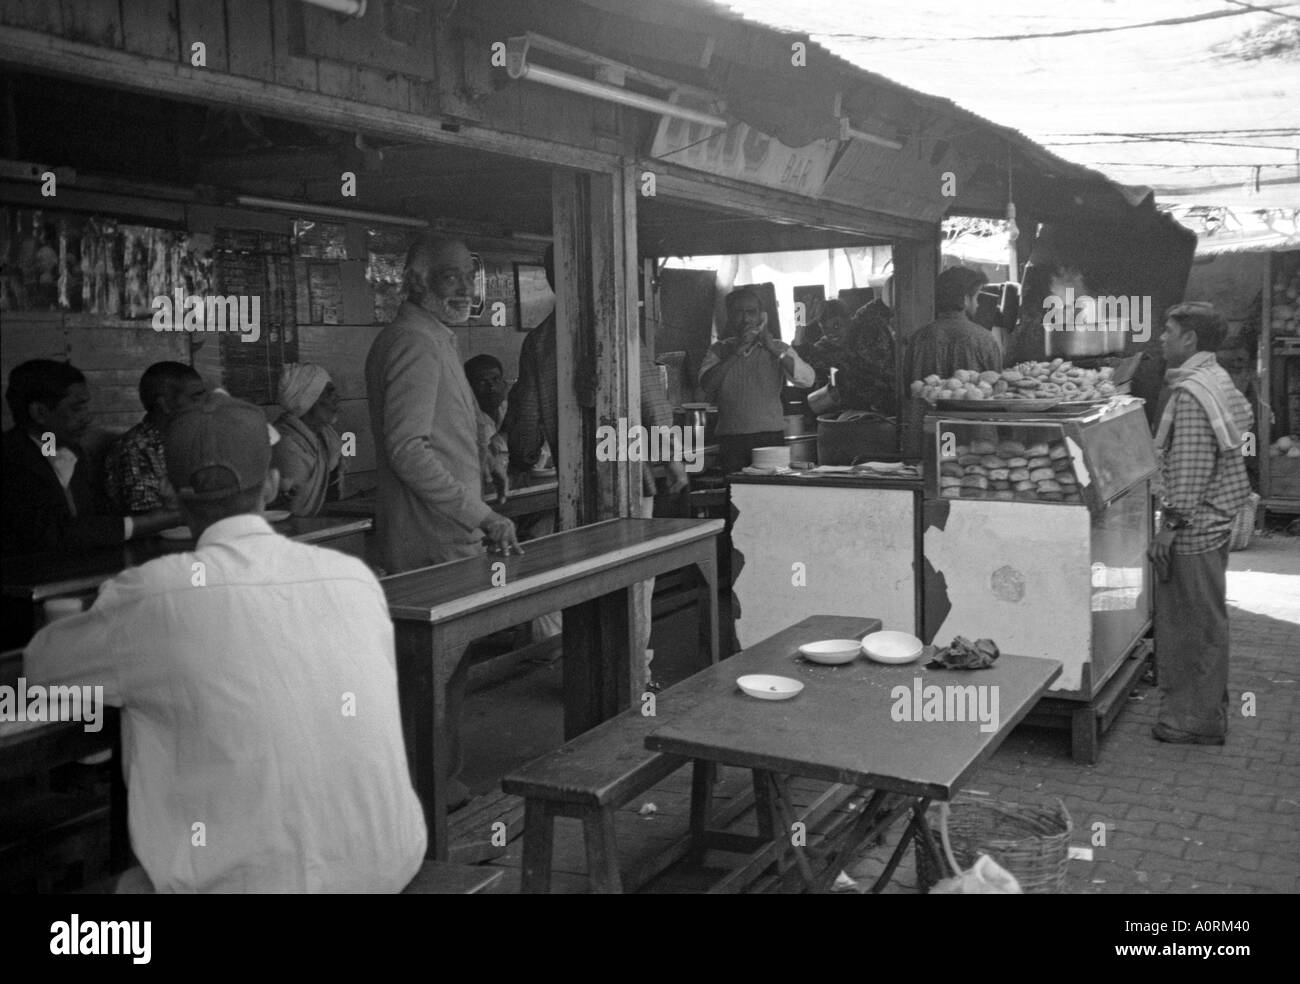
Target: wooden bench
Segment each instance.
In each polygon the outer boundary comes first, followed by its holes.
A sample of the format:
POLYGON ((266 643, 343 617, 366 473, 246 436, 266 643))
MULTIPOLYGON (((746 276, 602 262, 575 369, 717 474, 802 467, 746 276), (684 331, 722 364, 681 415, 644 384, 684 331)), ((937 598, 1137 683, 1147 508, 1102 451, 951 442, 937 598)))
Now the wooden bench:
MULTIPOLYGON (((615 834, 615 812, 687 763, 688 759, 645 749, 646 736, 715 695, 735 687, 734 680, 725 671, 725 663, 698 674, 656 695, 654 716, 643 714, 639 706, 629 709, 532 762, 502 780, 503 791, 525 798, 521 892, 549 893, 555 817, 574 817, 582 822, 592 892, 622 893, 625 881, 644 882, 696 848, 704 831, 692 829, 692 836, 667 850, 626 880, 621 870, 615 834)), ((792 652, 802 643, 830 638, 859 638, 880 628, 879 620, 839 616, 812 616, 754 646, 792 652)), ((692 824, 723 828, 753 803, 752 795, 734 797, 720 814, 710 817, 714 770, 698 764, 691 779, 692 824)))
POLYGON ((431 860, 426 860, 410 883, 403 889, 402 894, 485 894, 503 878, 504 869, 450 863, 431 860))

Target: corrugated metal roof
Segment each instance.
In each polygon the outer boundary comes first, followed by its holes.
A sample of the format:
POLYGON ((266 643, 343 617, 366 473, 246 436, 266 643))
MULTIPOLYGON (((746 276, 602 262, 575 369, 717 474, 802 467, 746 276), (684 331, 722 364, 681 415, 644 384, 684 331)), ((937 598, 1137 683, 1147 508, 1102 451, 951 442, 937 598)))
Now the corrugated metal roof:
MULTIPOLYGON (((723 37, 739 28, 754 37, 765 55, 777 50, 773 42, 805 42, 810 65, 825 66, 814 86, 795 88, 773 59, 766 64, 756 58, 745 62, 743 92, 724 92, 731 113, 792 146, 800 146, 818 137, 832 136, 837 124, 830 112, 830 95, 822 118, 820 90, 814 113, 796 99, 812 90, 834 89, 837 77, 845 81, 844 89, 872 89, 875 94, 890 93, 917 109, 945 118, 945 130, 963 135, 962 150, 980 157, 984 163, 1005 174, 1008 152, 1021 181, 1028 176, 1041 183, 1062 208, 1072 207, 1081 189, 1089 190, 1089 206, 1122 211, 1151 199, 1149 188, 1119 185, 1101 173, 1058 156, 1011 127, 1003 126, 961 107, 949 99, 920 92, 843 59, 805 35, 767 26, 716 0, 669 0, 648 4, 619 0, 583 0, 589 7, 640 21, 683 29, 695 21, 695 30, 723 37), (765 73, 771 78, 767 87, 756 81, 765 73), (781 90, 790 93, 786 103, 779 98, 781 90)), ((853 161, 845 161, 850 185, 855 179, 878 186, 889 175, 880 173, 882 167, 913 168, 915 163, 889 158, 865 150, 856 152, 871 169, 859 171, 853 161)), ((911 210, 900 199, 901 213, 929 217, 934 205, 911 210)), ((699 72, 689 81, 698 84, 709 81, 699 72)))

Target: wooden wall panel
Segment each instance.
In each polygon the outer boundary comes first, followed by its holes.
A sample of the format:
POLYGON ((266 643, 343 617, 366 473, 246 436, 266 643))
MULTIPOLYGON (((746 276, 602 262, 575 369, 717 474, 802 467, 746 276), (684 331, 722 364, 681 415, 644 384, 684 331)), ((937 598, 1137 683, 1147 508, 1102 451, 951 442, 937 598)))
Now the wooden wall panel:
POLYGON ((342 400, 366 400, 364 370, 366 357, 373 342, 384 326, 380 325, 300 325, 298 329, 299 357, 301 361, 320 365, 329 371, 342 400))
POLYGON ((48 0, 6 0, 0 7, 0 23, 10 26, 19 27, 51 34, 62 33, 62 13, 59 3, 48 0))
POLYGON ((275 81, 286 86, 315 90, 318 84, 318 72, 316 59, 301 57, 302 47, 302 4, 295 2, 277 2, 272 4, 272 22, 275 81))
POLYGON ((122 28, 118 0, 57 0, 62 12, 62 35, 70 39, 111 48, 122 48, 122 28))
MULTIPOLYGON (((212 0, 176 0, 178 7, 180 59, 187 64, 191 64, 193 43, 202 42, 206 47, 206 68, 211 71, 229 72, 228 43, 226 32, 226 14, 223 4, 212 0)), ((266 44, 269 39, 269 33, 262 43, 266 44)))
POLYGON ((229 71, 233 74, 270 81, 276 77, 273 38, 271 0, 225 0, 227 31, 227 54, 229 71))
MULTIPOLYGON (((122 17, 123 45, 127 51, 173 61, 180 59, 180 48, 177 35, 177 0, 127 0, 121 5, 122 17)), ((221 13, 219 5, 216 13, 221 13)))

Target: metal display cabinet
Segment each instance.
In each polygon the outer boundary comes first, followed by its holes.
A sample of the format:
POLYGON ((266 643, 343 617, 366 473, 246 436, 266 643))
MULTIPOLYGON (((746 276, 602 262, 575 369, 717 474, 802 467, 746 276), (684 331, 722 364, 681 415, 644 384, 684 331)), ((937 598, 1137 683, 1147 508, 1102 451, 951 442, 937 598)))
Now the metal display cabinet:
POLYGON ((1150 653, 1152 596, 1147 549, 1153 532, 1149 482, 1158 467, 1141 400, 1127 398, 1066 415, 990 412, 927 415, 923 524, 925 642, 946 646, 954 636, 994 639, 1004 652, 1060 660, 1064 670, 1028 723, 1065 724, 1073 731, 1075 759, 1095 761, 1099 731, 1108 726, 1150 653))

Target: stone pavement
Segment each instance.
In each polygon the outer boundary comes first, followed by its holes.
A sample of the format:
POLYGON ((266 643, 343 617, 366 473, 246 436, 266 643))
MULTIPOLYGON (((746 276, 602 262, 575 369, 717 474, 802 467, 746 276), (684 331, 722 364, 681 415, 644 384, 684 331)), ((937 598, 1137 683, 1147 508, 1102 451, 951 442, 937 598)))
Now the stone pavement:
MULTIPOLYGON (((1300 539, 1279 535, 1256 539, 1248 550, 1231 554, 1228 591, 1231 614, 1232 650, 1229 688, 1234 710, 1240 715, 1243 693, 1255 694, 1255 716, 1233 718, 1225 747, 1165 745, 1149 737, 1158 709, 1159 691, 1142 683, 1103 740, 1098 763, 1090 767, 1070 761, 1068 733, 1021 727, 973 777, 969 788, 1004 800, 1061 796, 1074 822, 1073 846, 1092 847, 1093 859, 1069 861, 1067 893, 1295 893, 1300 890, 1300 539)), ((910 864, 899 871, 898 892, 915 891, 915 873, 910 864)), ((878 848, 852 872, 862 876, 874 868, 883 851, 878 848)))

